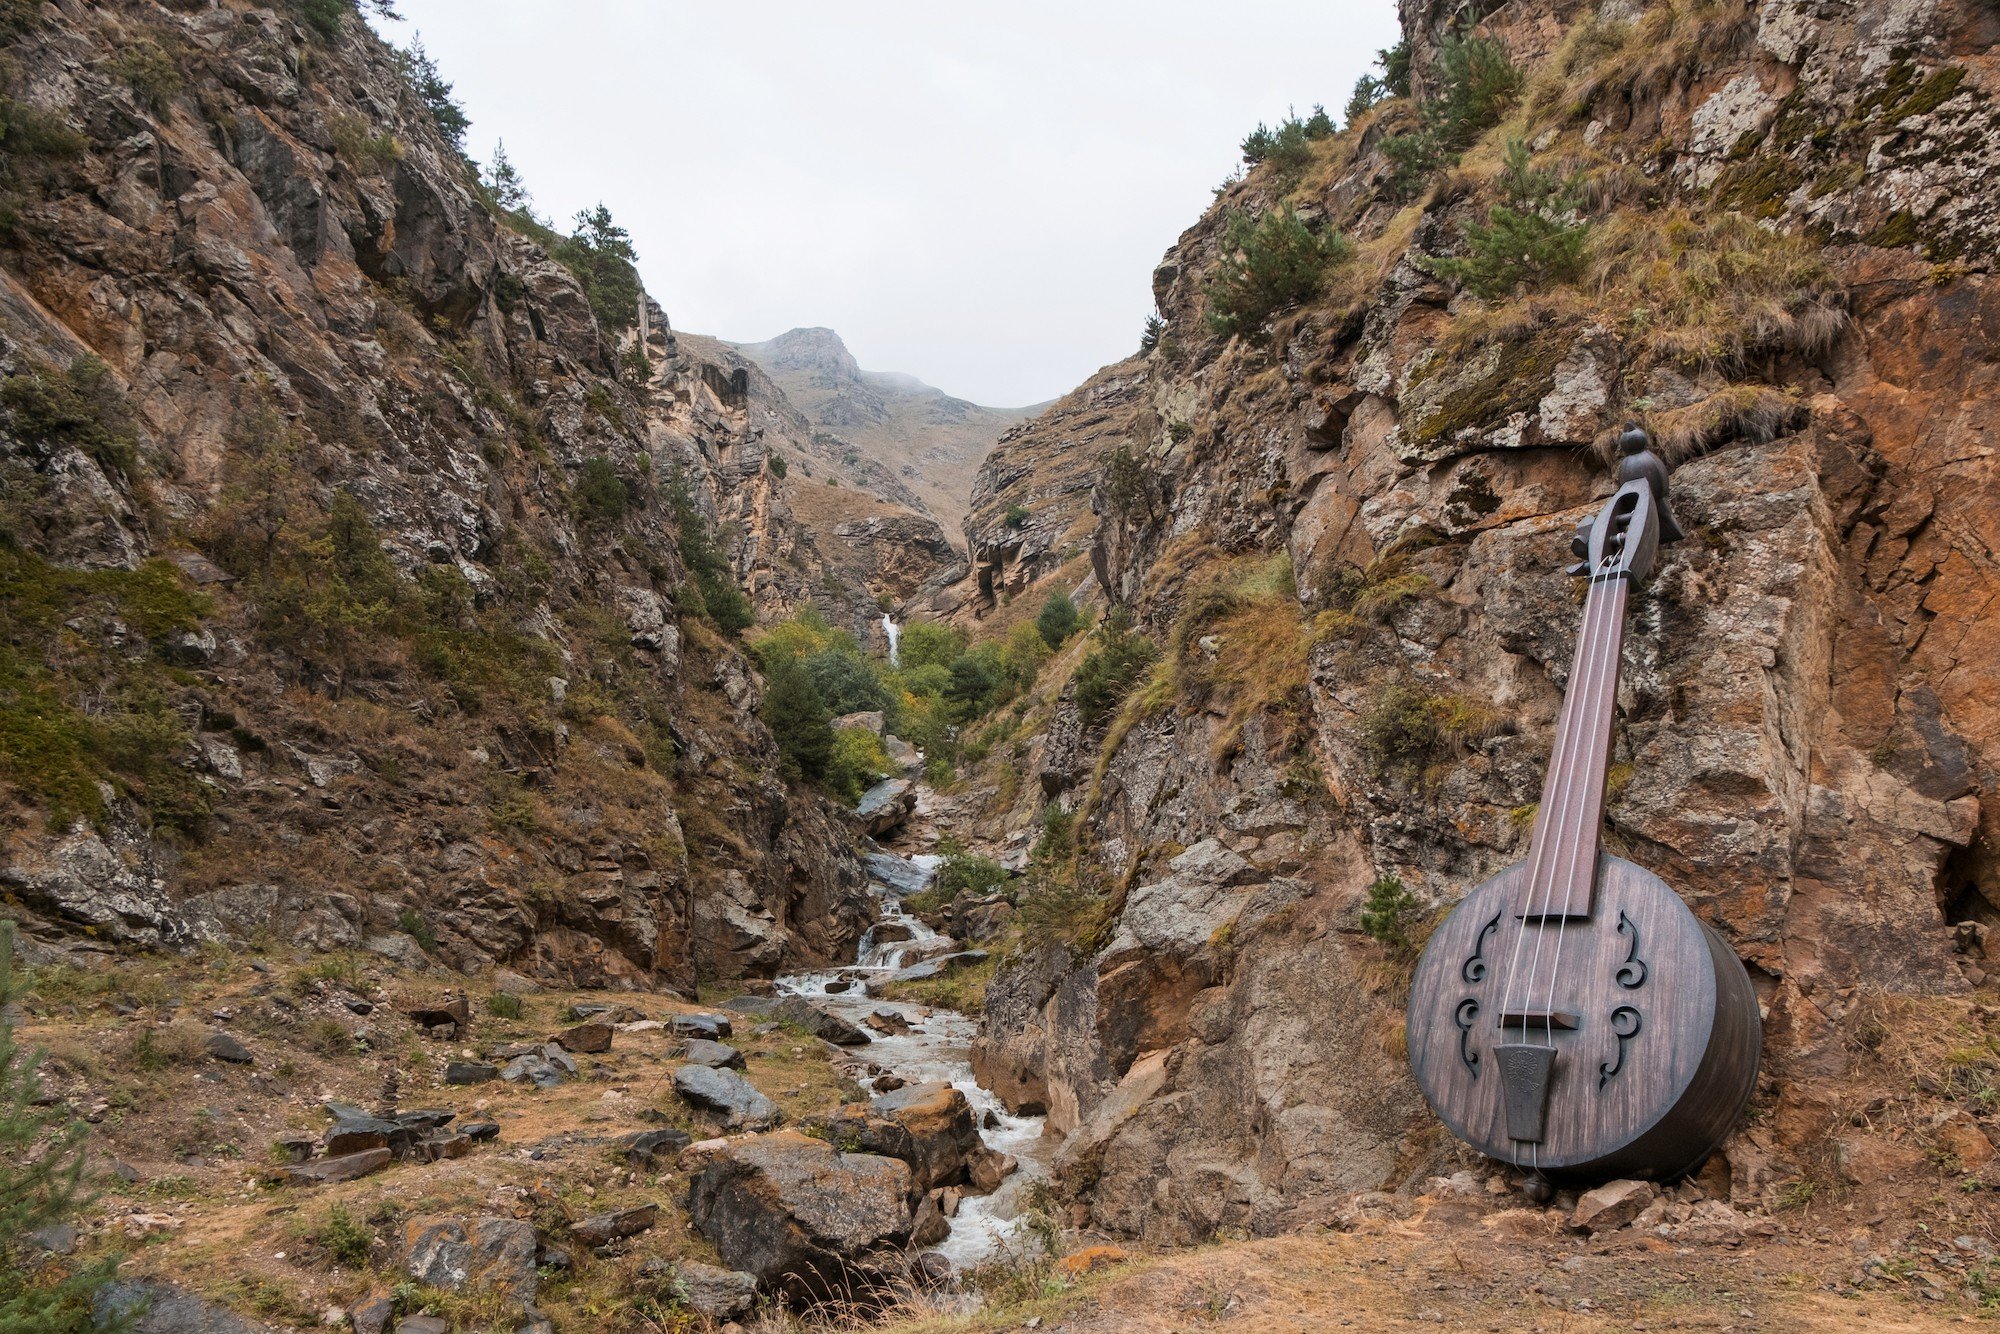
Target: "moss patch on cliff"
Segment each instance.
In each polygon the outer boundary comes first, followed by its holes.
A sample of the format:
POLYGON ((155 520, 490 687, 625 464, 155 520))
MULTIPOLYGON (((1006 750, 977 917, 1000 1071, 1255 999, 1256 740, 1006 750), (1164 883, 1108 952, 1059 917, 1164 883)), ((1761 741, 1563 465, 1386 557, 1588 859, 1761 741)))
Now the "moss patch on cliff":
POLYGON ((1403 391, 1403 432, 1414 453, 1427 457, 1444 457, 1440 450, 1464 431, 1502 424, 1512 413, 1533 411, 1553 387, 1555 369, 1569 351, 1574 336, 1569 328, 1528 321, 1498 330, 1484 346, 1469 346, 1469 340, 1455 341, 1415 365, 1403 391))
POLYGON ((80 817, 100 821, 107 815, 100 782, 144 800, 160 832, 194 829, 208 813, 203 785, 178 764, 189 735, 171 701, 179 683, 165 656, 171 635, 195 629, 208 609, 206 600, 186 588, 171 563, 155 560, 132 570, 73 571, 54 566, 0 537, 0 776, 43 811, 56 828, 80 817))

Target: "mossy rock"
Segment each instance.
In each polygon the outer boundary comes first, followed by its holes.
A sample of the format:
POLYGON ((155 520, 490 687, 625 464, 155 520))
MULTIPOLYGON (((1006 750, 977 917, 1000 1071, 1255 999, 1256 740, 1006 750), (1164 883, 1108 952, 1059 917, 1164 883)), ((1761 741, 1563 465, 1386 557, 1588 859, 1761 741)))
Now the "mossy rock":
POLYGON ((1468 349, 1454 349, 1448 344, 1411 368, 1400 402, 1401 420, 1396 449, 1402 460, 1412 463, 1432 463, 1481 449, 1532 444, 1535 440, 1498 438, 1488 435, 1517 413, 1533 413, 1554 387, 1554 370, 1572 348, 1575 330, 1566 327, 1535 330, 1468 349))

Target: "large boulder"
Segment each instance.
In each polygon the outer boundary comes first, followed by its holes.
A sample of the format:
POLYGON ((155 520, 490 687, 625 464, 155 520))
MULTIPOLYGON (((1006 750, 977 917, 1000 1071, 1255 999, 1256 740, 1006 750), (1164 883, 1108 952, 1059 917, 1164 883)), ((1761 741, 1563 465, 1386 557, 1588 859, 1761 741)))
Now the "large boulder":
POLYGON ((939 1082, 910 1085, 874 1098, 870 1102, 845 1105, 827 1120, 828 1140, 838 1145, 900 1159, 911 1168, 913 1190, 919 1195, 934 1188, 966 1181, 970 1165, 985 1152, 972 1108, 962 1092, 949 1084, 939 1082))
POLYGON ((721 1117, 725 1128, 732 1130, 763 1130, 775 1125, 782 1116, 778 1107, 744 1078, 732 1070, 697 1064, 680 1066, 673 1074, 676 1092, 691 1105, 721 1117))
POLYGON ((863 1045, 872 1040, 865 1032, 851 1023, 796 996, 778 997, 743 997, 727 1002, 728 1008, 763 1019, 793 1024, 811 1035, 834 1045, 843 1046, 863 1045))
POLYGON ((871 880, 884 886, 901 898, 929 889, 936 879, 936 868, 921 866, 912 860, 886 853, 873 853, 866 856, 864 864, 871 880))
POLYGON ((415 1281, 448 1291, 499 1292, 524 1303, 533 1300, 540 1282, 537 1267, 538 1244, 533 1224, 522 1220, 496 1217, 476 1217, 469 1220, 429 1214, 412 1218, 404 1225, 405 1270, 415 1281))
POLYGON ((882 781, 864 793, 854 813, 869 835, 878 837, 892 832, 903 824, 914 808, 917 788, 909 779, 891 778, 882 781))
POLYGON ((829 1143, 790 1130, 735 1141, 710 1151, 689 1184, 689 1214, 696 1228, 715 1246, 724 1263, 790 1293, 805 1296, 824 1295, 850 1284, 866 1287, 895 1270, 897 1253, 911 1235, 913 1217, 910 1167, 899 1159, 869 1153, 844 1153, 829 1143))

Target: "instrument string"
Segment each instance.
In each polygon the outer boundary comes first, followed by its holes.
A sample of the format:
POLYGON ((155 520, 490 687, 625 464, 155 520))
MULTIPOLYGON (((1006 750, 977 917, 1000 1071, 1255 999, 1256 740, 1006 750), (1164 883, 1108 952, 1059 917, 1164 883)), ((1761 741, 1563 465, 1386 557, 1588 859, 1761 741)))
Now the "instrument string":
MULTIPOLYGON (((1555 840, 1555 826, 1562 803, 1561 796, 1566 779, 1566 770, 1562 762, 1572 739, 1572 721, 1566 709, 1558 718, 1558 732, 1550 770, 1551 785, 1545 788, 1530 851, 1527 891, 1522 909, 1522 926, 1516 934, 1510 958, 1500 1011, 1495 1020, 1495 1027, 1501 1027, 1505 1016, 1512 1008, 1523 949, 1539 886, 1544 882, 1546 865, 1552 859, 1555 840)), ((1587 605, 1580 629, 1576 662, 1580 663, 1592 628, 1591 608, 1587 605)))
MULTIPOLYGON (((1566 897, 1569 884, 1564 855, 1566 839, 1577 836, 1571 828, 1579 785, 1585 780, 1581 772, 1590 744, 1590 723, 1601 670, 1599 661, 1605 631, 1604 598, 1599 596, 1600 585, 1593 580, 1587 599, 1585 623, 1571 680, 1570 698, 1577 702, 1564 737, 1559 805, 1552 837, 1551 863, 1547 868, 1542 908, 1536 916, 1536 941, 1525 984, 1524 1005, 1532 1002, 1542 949, 1549 931, 1549 917, 1555 903, 1559 883, 1566 897)), ((1553 1046, 1552 1016, 1545 1014, 1544 1045, 1553 1046)), ((1557 941, 1561 940, 1561 922, 1556 925, 1557 941)), ((1524 1024, 1523 1037, 1530 1031, 1524 1024)))
MULTIPOLYGON (((1615 706, 1615 692, 1603 689, 1617 678, 1626 587, 1622 579, 1607 579, 1602 586, 1606 608, 1607 635, 1597 652, 1605 660, 1599 672, 1606 679, 1593 689, 1588 740, 1587 765, 1581 766, 1602 785, 1607 731, 1615 706)), ((1570 864, 1566 876, 1571 883, 1579 873, 1595 877, 1597 830, 1581 830, 1568 851, 1570 864), (1588 864, 1579 867, 1588 852, 1588 864)), ((1546 1011, 1552 1014, 1564 940, 1562 926, 1558 926, 1546 1011)), ((1548 1044, 1554 1046, 1551 1031, 1548 1044)))
MULTIPOLYGON (((1592 720, 1596 712, 1594 696, 1601 688, 1605 639, 1616 630, 1604 613, 1609 599, 1599 596, 1599 581, 1593 580, 1586 602, 1569 696, 1576 708, 1566 711, 1555 757, 1555 784, 1544 798, 1554 809, 1544 813, 1541 834, 1532 853, 1526 915, 1535 919, 1536 944, 1526 974, 1524 1000, 1532 1000, 1543 945, 1548 933, 1547 915, 1553 909, 1562 861, 1562 840, 1569 830, 1582 757, 1591 750, 1592 720)), ((1511 1012, 1527 930, 1525 919, 1516 941, 1500 1018, 1511 1012)), ((1544 1045, 1553 1048, 1553 974, 1544 1026, 1544 1045)), ((1531 1167, 1539 1172, 1539 1142, 1528 1145, 1531 1167)), ((1562 934, 1559 922, 1554 966, 1559 968, 1562 934)), ((1515 1166, 1519 1166, 1519 1149, 1515 1149, 1515 1166)), ((1523 1037, 1532 1030, 1524 1026, 1523 1037)))
MULTIPOLYGON (((1592 651, 1590 697, 1584 704, 1590 708, 1588 731, 1584 732, 1584 762, 1578 765, 1578 782, 1604 782, 1604 733, 1617 698, 1602 698, 1607 687, 1618 679, 1618 649, 1624 616, 1624 583, 1613 578, 1593 587, 1592 594, 1602 594, 1604 633, 1592 651)), ((1568 849, 1568 865, 1564 871, 1564 885, 1573 887, 1579 874, 1596 877, 1596 829, 1583 827, 1591 813, 1580 809, 1575 815, 1578 826, 1568 849), (1587 845, 1591 861, 1580 869, 1587 845)), ((1543 1026, 1547 1046, 1557 1046, 1553 1020, 1556 1009, 1556 981, 1562 972, 1562 937, 1571 919, 1565 914, 1556 919, 1556 954, 1548 967, 1548 1003, 1541 1010, 1550 1017, 1543 1026)))

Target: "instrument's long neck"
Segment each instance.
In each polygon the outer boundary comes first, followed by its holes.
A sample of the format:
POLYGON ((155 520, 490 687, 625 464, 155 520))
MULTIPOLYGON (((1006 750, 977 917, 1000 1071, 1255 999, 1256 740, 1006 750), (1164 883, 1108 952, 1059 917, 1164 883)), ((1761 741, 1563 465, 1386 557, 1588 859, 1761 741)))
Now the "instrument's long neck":
POLYGON ((1532 835, 1527 879, 1518 912, 1527 919, 1585 918, 1591 915, 1628 588, 1624 577, 1593 578, 1583 612, 1577 648, 1556 733, 1556 741, 1532 835))

